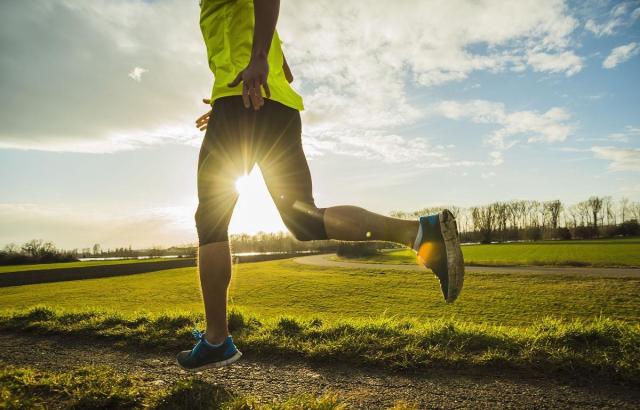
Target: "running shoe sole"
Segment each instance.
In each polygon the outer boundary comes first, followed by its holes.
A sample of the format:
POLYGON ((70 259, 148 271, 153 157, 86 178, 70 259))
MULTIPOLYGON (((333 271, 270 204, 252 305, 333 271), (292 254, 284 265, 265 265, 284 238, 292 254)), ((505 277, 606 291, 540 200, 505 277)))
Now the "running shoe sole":
POLYGON ((183 367, 178 361, 178 365, 183 369, 192 372, 197 372, 208 369, 223 367, 231 364, 237 361, 241 358, 242 354, 239 350, 233 356, 228 359, 219 362, 215 362, 204 365, 199 367, 193 368, 189 368, 183 367))
POLYGON ((464 279, 464 261, 459 239, 458 234, 457 226, 454 215, 448 210, 443 210, 439 215, 440 227, 446 250, 448 274, 448 288, 446 302, 453 303, 457 298, 462 290, 464 279))

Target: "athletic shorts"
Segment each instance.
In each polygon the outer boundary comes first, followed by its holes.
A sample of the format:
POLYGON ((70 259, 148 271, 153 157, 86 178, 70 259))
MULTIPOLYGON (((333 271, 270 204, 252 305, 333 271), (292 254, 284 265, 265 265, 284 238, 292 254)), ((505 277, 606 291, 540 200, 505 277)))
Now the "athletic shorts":
POLYGON ((257 162, 260 167, 268 189, 286 226, 297 239, 305 241, 327 239, 323 219, 324 209, 316 207, 312 192, 311 176, 301 141, 301 123, 299 111, 267 98, 259 111, 245 108, 241 96, 221 97, 214 102, 199 156, 197 181, 199 203, 195 216, 200 245, 228 240, 228 226, 239 195, 235 186, 236 180, 241 176, 248 174, 257 162))

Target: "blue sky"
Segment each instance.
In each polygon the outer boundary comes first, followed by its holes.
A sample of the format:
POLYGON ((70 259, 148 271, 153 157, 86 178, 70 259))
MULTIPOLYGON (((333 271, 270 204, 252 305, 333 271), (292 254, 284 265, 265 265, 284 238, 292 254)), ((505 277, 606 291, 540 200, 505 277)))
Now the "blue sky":
MULTIPOLYGON (((571 204, 596 194, 640 200, 640 1, 486 1, 408 1, 400 3, 325 0, 316 2, 283 2, 278 28, 296 80, 293 85, 304 96, 303 139, 314 179, 314 192, 319 206, 353 204, 384 213, 445 204, 467 206, 511 199, 559 199, 571 204)), ((201 134, 191 124, 207 108, 199 101, 210 93, 212 79, 198 27, 198 2, 172 1, 65 1, 1 2, 0 7, 0 89, 3 95, 0 121, 0 245, 43 237, 63 247, 168 245, 195 242, 193 215, 196 205, 195 170, 201 134)), ((246 182, 231 227, 233 232, 284 229, 256 172, 246 182)))

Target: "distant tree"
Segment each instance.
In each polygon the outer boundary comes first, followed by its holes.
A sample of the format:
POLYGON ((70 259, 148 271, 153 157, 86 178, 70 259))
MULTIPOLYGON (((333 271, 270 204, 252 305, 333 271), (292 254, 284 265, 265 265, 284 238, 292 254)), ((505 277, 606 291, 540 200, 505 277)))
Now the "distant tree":
POLYGON ((580 219, 581 221, 580 226, 584 226, 588 224, 588 222, 590 219, 590 210, 588 201, 582 201, 577 204, 577 209, 579 213, 580 219))
POLYGON ((598 224, 600 211, 602 210, 603 202, 602 198, 601 198, 597 196, 591 196, 587 201, 590 211, 591 212, 593 217, 592 221, 595 228, 598 224))
POLYGON ((483 206, 479 207, 473 207, 471 208, 473 224, 476 231, 479 231, 481 236, 481 242, 485 243, 489 243, 492 241, 494 226, 495 225, 494 218, 494 210, 492 206, 483 206))
POLYGON ((628 210, 630 201, 629 198, 624 197, 622 198, 621 198, 619 202, 619 206, 621 217, 621 223, 623 223, 626 221, 626 217, 628 214, 628 210))
POLYGON ((92 248, 93 254, 93 255, 97 255, 101 253, 101 248, 100 244, 96 244, 98 243, 94 244, 92 248))
POLYGON ((547 221, 549 227, 555 230, 558 226, 559 218, 563 208, 562 204, 560 200, 553 200, 551 201, 544 202, 543 206, 545 217, 546 223, 547 221))
POLYGON ((603 214, 602 221, 603 219, 602 225, 615 225, 616 223, 615 206, 613 200, 611 196, 606 196, 602 198, 603 204, 603 214), (606 217, 606 223, 604 220, 606 217))
POLYGON ((20 250, 20 248, 18 244, 14 243, 7 243, 4 248, 4 252, 8 254, 15 254, 19 252, 20 250))

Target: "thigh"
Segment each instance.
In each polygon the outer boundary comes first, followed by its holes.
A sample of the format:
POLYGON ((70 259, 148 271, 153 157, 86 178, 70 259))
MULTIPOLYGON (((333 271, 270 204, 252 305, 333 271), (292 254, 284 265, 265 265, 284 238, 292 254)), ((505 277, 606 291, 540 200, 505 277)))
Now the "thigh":
POLYGON ((243 117, 245 113, 237 108, 244 110, 240 99, 240 105, 233 100, 222 99, 215 101, 199 155, 197 175, 197 183, 199 204, 196 213, 196 222, 201 244, 224 239, 238 196, 235 186, 236 179, 246 173, 252 168, 255 162, 255 153, 248 141, 247 133, 250 121, 243 117))
POLYGON ((237 177, 249 172, 256 162, 255 135, 255 114, 250 110, 245 109, 240 96, 232 96, 218 99, 214 103, 201 148, 198 163, 198 180, 204 184, 209 179, 227 178, 233 176, 237 177))
POLYGON ((281 213, 296 202, 315 206, 312 191, 312 181, 306 157, 303 150, 301 138, 301 126, 300 115, 298 111, 279 104, 275 107, 271 107, 265 128, 269 133, 269 148, 261 154, 258 161, 269 191, 281 213))

